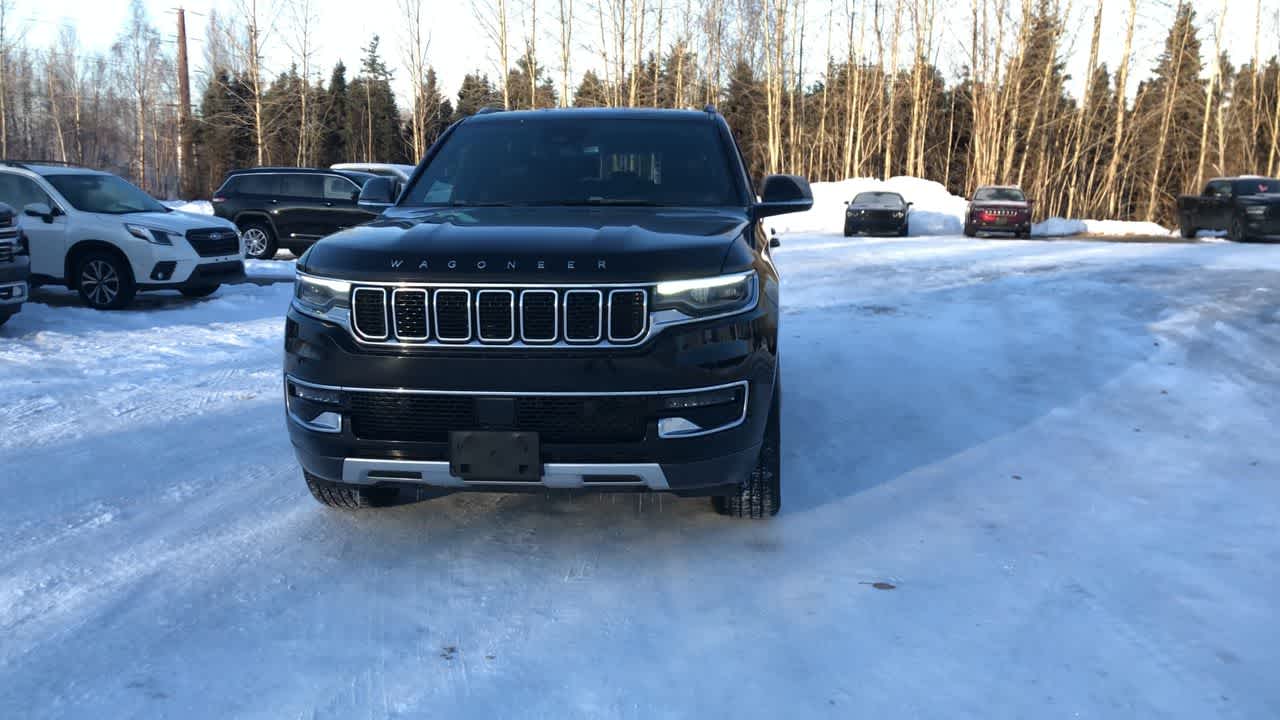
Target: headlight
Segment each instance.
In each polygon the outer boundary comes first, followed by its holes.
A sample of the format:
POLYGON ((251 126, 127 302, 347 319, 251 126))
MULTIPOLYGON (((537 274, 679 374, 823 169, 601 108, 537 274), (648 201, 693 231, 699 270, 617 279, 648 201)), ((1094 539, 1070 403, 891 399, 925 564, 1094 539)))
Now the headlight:
POLYGON ((304 313, 321 319, 332 320, 337 311, 349 311, 351 284, 348 282, 296 273, 294 306, 304 313))
POLYGON ((1264 206, 1247 206, 1244 211, 1249 215, 1252 216, 1260 217, 1265 215, 1267 208, 1264 206))
POLYGON ((132 235, 149 243, 157 245, 172 245, 172 241, 169 236, 169 232, 161 229, 134 224, 125 224, 125 229, 132 235))
POLYGON ((905 215, 905 213, 901 211, 898 211, 893 214, 893 218, 899 219, 903 218, 905 215))
POLYGON ((720 314, 746 309, 756 302, 758 280, 755 271, 704 278, 659 283, 656 288, 655 309, 676 309, 693 316, 720 314))

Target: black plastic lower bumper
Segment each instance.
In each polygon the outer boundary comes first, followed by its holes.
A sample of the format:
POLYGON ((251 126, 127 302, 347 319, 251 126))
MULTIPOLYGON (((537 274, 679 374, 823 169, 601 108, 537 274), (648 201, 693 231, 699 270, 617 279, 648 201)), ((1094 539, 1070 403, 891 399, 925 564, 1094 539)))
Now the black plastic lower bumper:
POLYGON ((187 288, 201 288, 224 284, 243 282, 246 278, 243 261, 226 261, 214 263, 205 263, 196 266, 186 280, 182 282, 157 284, 152 283, 138 286, 140 290, 169 290, 187 288))

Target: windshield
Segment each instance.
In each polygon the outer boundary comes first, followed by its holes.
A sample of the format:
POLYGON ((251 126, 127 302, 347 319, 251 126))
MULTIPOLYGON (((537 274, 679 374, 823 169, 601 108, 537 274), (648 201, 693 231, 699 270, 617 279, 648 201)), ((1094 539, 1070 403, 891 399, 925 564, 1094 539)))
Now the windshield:
POLYGON ((1246 196, 1260 194, 1280 193, 1280 181, 1272 179, 1260 178, 1251 178, 1246 180, 1240 180, 1235 183, 1235 194, 1238 196, 1246 196))
POLYGON ((745 204, 731 179, 729 157, 713 123, 653 118, 608 119, 580 117, 547 117, 531 120, 464 123, 457 128, 407 193, 400 205, 457 206, 484 205, 617 205, 720 206, 745 204))
POLYGON ((112 214, 122 214, 142 212, 168 212, 168 209, 142 190, 117 176, 93 174, 46 175, 48 181, 75 209, 85 212, 112 214))
POLYGON ((1016 188, 981 188, 975 192, 974 201, 1021 202, 1025 202, 1025 196, 1022 191, 1016 188))
POLYGON ((879 208, 892 209, 902 209, 905 205, 904 199, 896 193, 886 192, 866 192, 856 195, 852 204, 859 205, 865 205, 879 208))

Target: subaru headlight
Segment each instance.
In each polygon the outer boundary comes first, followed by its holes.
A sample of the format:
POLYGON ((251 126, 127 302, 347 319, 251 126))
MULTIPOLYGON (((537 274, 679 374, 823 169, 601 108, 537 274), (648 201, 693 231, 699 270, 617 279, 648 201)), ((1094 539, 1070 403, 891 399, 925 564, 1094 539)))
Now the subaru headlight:
POLYGON ((294 305, 300 312, 325 320, 334 320, 335 316, 349 312, 350 304, 351 283, 344 281, 308 275, 296 272, 294 305))
POLYGON ((128 223, 123 227, 133 236, 152 244, 170 246, 172 243, 169 232, 161 229, 135 224, 128 223))
POLYGON ((1260 206, 1249 206, 1245 208, 1246 215, 1247 214, 1254 217, 1260 217, 1265 216, 1267 207, 1258 205, 1260 206))
POLYGON ((693 316, 702 316, 728 313, 747 309, 755 304, 758 290, 758 277, 754 271, 687 280, 678 280, 659 283, 656 288, 655 309, 675 309, 693 316))

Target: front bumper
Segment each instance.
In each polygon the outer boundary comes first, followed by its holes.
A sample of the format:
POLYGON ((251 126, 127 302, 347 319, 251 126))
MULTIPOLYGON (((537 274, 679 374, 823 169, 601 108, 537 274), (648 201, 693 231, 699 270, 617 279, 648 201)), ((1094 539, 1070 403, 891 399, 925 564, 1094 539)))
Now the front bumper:
POLYGON ((1031 221, 1026 219, 1011 219, 1003 222, 989 220, 985 221, 974 218, 969 221, 970 226, 976 233, 998 233, 1021 234, 1029 234, 1031 230, 1031 221))
MULTIPOLYGON (((756 461, 772 401, 776 367, 777 312, 763 303, 754 310, 732 317, 667 328, 639 348, 536 351, 496 348, 453 350, 384 351, 356 345, 346 329, 290 310, 286 328, 285 377, 347 392, 456 394, 502 400, 519 397, 554 398, 575 395, 657 396, 745 383, 745 397, 740 419, 710 433, 684 437, 662 437, 656 417, 645 417, 643 433, 623 439, 542 441, 542 470, 540 482, 468 482, 449 474, 449 443, 438 437, 416 440, 372 440, 356 435, 351 417, 344 414, 336 431, 318 431, 286 412, 289 432, 300 464, 310 473, 333 482, 430 487, 442 492, 461 490, 507 491, 534 488, 575 488, 664 491, 694 495, 730 492, 746 479, 756 461)), ((449 430, 526 429, 515 425, 499 427, 453 427, 449 430)))
POLYGON ((1246 215, 1244 225, 1247 238, 1271 242, 1280 241, 1280 218, 1255 218, 1246 215))
POLYGON ((29 270, 29 257, 25 255, 14 256, 13 262, 7 262, 0 264, 0 314, 11 315, 17 312, 22 304, 28 299, 30 289, 28 284, 29 270))
POLYGON ((907 228, 907 221, 903 219, 874 219, 859 217, 846 217, 845 231, 851 234, 884 235, 897 235, 907 228))

